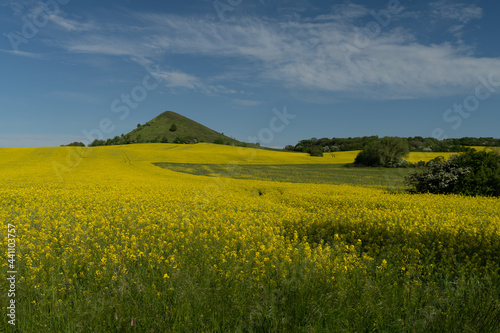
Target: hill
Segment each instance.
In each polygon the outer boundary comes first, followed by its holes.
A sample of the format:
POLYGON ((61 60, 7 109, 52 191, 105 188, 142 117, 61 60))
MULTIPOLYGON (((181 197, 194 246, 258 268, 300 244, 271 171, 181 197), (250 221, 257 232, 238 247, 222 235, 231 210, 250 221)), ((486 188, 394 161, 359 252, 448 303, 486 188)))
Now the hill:
POLYGON ((246 144, 215 131, 199 123, 177 113, 172 111, 166 111, 144 124, 138 124, 137 128, 133 130, 125 135, 104 141, 95 140, 91 146, 139 143, 195 143, 202 142, 223 144, 230 145, 246 146, 246 144))
POLYGON ((228 137, 186 117, 172 111, 166 111, 150 121, 140 126, 127 134, 132 141, 143 142, 161 142, 165 137, 169 142, 186 143, 193 143, 202 142, 241 145, 242 143, 232 138, 228 137), (171 127, 174 126, 175 130, 171 127))

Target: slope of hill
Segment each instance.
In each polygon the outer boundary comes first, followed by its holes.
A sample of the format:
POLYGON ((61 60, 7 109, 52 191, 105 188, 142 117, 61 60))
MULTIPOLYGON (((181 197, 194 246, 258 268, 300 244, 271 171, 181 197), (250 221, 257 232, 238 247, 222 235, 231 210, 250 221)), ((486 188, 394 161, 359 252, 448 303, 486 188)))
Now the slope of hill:
POLYGON ((126 135, 129 139, 131 143, 138 142, 158 142, 181 143, 194 143, 203 142, 236 145, 242 145, 242 142, 229 137, 215 131, 199 123, 172 111, 166 111, 150 121, 138 127, 126 135))

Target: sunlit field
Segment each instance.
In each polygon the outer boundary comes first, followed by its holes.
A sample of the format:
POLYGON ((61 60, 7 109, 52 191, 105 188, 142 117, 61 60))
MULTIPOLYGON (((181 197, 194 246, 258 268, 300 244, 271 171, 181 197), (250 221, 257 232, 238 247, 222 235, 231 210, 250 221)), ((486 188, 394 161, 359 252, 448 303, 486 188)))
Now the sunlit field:
MULTIPOLYGON (((17 252, 16 329, 20 332, 399 332, 500 332, 500 200, 494 198, 433 195, 411 195, 402 191, 402 180, 408 170, 388 169, 343 168, 343 164, 353 162, 357 152, 340 152, 314 158, 302 153, 282 152, 206 144, 189 145, 145 144, 89 148, 42 148, 0 149, 0 210, 3 243, 6 249, 8 224, 15 226, 17 252)), ((436 157, 435 153, 410 154, 409 161, 429 160, 436 157)), ((3 250, 4 255, 0 265, 5 276, 9 270, 7 253, 3 250)), ((8 292, 1 292, 2 312, 7 313, 8 292)), ((1 332, 11 328, 4 319, 0 325, 1 332)), ((9 290, 8 281, 1 279, 2 290, 9 290)))

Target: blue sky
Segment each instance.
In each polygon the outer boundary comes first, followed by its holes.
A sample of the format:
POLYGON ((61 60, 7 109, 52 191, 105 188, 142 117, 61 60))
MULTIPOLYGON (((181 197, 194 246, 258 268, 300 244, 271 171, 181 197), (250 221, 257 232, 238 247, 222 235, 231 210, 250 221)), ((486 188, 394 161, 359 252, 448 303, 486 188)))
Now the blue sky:
POLYGON ((227 135, 243 141, 258 141, 265 146, 280 147, 313 137, 351 137, 369 135, 442 137, 485 136, 499 137, 500 111, 500 44, 498 40, 500 3, 496 1, 424 1, 396 0, 384 1, 234 0, 158 1, 0 0, 0 61, 1 65, 0 96, 0 147, 55 146, 99 136, 111 137, 125 133, 167 110, 175 111, 227 135))

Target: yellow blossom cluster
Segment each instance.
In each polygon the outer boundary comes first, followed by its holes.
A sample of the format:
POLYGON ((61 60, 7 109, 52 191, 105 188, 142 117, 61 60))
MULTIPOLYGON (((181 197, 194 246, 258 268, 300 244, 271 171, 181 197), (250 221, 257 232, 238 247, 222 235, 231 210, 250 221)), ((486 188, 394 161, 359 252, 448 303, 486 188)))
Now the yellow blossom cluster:
MULTIPOLYGON (((54 299, 67 301, 104 289, 112 295, 124 293, 132 286, 137 293, 152 287, 158 298, 174 297, 180 282, 199 281, 208 276, 212 284, 223 286, 245 285, 251 290, 271 290, 305 277, 314 277, 317 284, 335 286, 348 283, 351 274, 363 275, 374 269, 382 275, 391 263, 387 249, 401 252, 400 274, 432 274, 432 266, 424 267, 424 257, 433 258, 438 265, 450 265, 450 275, 465 267, 472 270, 498 269, 500 261, 500 207, 498 199, 473 197, 395 194, 376 188, 341 185, 293 183, 208 177, 175 172, 152 165, 157 162, 184 163, 299 164, 315 163, 319 160, 305 154, 287 153, 203 144, 193 145, 148 144, 121 147, 81 148, 33 148, 0 150, 0 217, 4 235, 8 223, 15 225, 19 247, 17 263, 24 294, 37 307, 54 299)), ((353 159, 355 154, 345 152, 345 159, 353 159)), ((7 263, 4 259, 0 265, 5 272, 7 263)))

